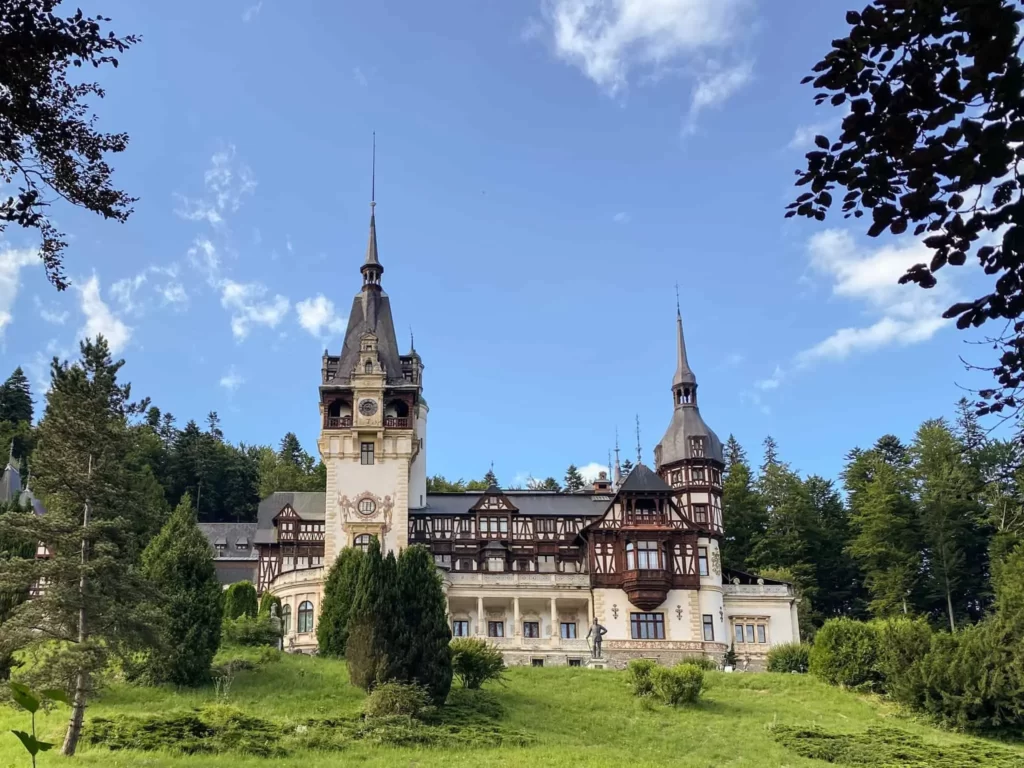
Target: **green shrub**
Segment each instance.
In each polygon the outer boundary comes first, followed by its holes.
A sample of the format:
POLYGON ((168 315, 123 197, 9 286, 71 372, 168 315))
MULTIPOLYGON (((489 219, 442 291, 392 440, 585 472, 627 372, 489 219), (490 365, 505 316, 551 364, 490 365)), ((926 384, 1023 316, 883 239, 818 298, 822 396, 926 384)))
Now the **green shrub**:
POLYGON ((277 628, 268 616, 258 618, 242 615, 235 619, 225 619, 223 623, 223 641, 228 644, 244 646, 267 646, 276 647, 280 638, 277 628))
POLYGON ((730 645, 729 650, 725 654, 723 658, 723 664, 735 668, 738 663, 738 658, 734 646, 730 645))
POLYGON ((826 621, 817 634, 809 655, 809 671, 830 684, 862 689, 874 689, 879 687, 880 677, 877 671, 878 631, 874 625, 844 617, 826 621))
POLYGON ((716 671, 720 668, 718 662, 713 658, 705 656, 695 656, 691 657, 686 657, 682 663, 691 664, 705 671, 716 671))
POLYGON ((428 705, 430 698, 426 689, 418 685, 391 681, 378 686, 365 699, 363 707, 364 714, 368 717, 390 717, 395 716, 418 717, 428 705))
POLYGON ((673 706, 696 702, 699 698, 704 685, 704 670, 698 666, 687 662, 679 664, 672 668, 656 667, 651 674, 655 692, 659 699, 666 704, 673 706))
POLYGON ((230 585, 224 593, 224 619, 236 619, 244 615, 256 618, 258 610, 257 597, 255 588, 250 581, 242 581, 230 585))
POLYGON ((627 681, 634 695, 642 697, 652 695, 654 691, 654 685, 651 672, 659 666, 654 660, 641 658, 630 661, 627 667, 627 681))
POLYGON ((809 662, 810 646, 802 643, 787 643, 774 646, 770 649, 767 658, 767 671, 785 673, 804 673, 808 672, 809 662))
POLYGON ((920 706, 923 695, 920 664, 930 649, 933 631, 924 618, 912 619, 900 617, 874 622, 879 639, 876 663, 876 670, 886 693, 895 700, 905 705, 915 707, 920 706))
POLYGON ((271 609, 275 604, 277 607, 277 614, 280 618, 282 610, 282 604, 280 598, 268 592, 264 592, 259 601, 258 616, 263 617, 271 617, 271 609))
POLYGON ((500 681, 504 679, 505 664, 500 650, 480 638, 456 638, 450 643, 453 674, 462 681, 464 687, 472 689, 480 688, 483 683, 493 680, 500 681))

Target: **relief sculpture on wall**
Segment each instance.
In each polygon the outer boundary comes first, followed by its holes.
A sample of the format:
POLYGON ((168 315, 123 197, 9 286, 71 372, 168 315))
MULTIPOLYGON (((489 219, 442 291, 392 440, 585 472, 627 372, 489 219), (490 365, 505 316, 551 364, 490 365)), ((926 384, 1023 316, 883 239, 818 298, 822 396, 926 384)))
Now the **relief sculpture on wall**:
POLYGON ((383 523, 384 534, 391 530, 394 502, 390 495, 380 497, 368 491, 366 491, 352 498, 343 493, 339 493, 337 503, 340 510, 343 523, 383 523))

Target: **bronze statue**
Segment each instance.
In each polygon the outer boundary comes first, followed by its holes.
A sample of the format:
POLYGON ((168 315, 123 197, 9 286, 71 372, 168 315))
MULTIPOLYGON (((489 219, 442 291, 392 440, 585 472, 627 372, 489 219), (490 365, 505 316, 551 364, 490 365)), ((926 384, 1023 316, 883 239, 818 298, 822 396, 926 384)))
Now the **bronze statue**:
POLYGON ((602 657, 601 649, 603 636, 608 630, 598 622, 596 615, 592 624, 588 631, 587 639, 593 637, 592 648, 592 659, 598 659, 602 657))

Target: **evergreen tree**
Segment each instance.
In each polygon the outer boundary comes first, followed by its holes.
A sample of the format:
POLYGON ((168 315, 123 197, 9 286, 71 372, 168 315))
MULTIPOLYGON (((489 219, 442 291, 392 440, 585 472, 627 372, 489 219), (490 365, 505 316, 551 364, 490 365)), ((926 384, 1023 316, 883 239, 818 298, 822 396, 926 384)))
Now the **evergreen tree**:
POLYGON ((988 442, 982 452, 981 466, 985 484, 982 496, 985 509, 985 522, 991 533, 989 548, 989 560, 992 580, 997 582, 1003 562, 1024 540, 1024 462, 1022 458, 1021 439, 1007 440, 993 440, 988 442))
POLYGON ((243 616, 256 617, 258 613, 258 605, 256 589, 250 581, 241 581, 230 585, 225 591, 224 600, 224 619, 233 620, 243 616))
POLYGON ((893 463, 890 459, 895 456, 892 452, 873 450, 853 453, 844 475, 850 501, 852 537, 847 549, 864 574, 865 585, 871 597, 870 607, 875 616, 886 616, 901 612, 908 613, 913 607, 913 595, 918 588, 921 568, 921 543, 916 505, 912 496, 911 478, 904 462, 893 463))
POLYGON ((953 434, 942 419, 926 421, 919 429, 911 450, 923 546, 922 558, 925 565, 924 586, 931 614, 946 612, 951 631, 955 631, 957 615, 969 614, 976 619, 982 617, 978 594, 983 590, 987 565, 986 561, 987 539, 981 527, 980 478, 976 468, 963 453, 964 446, 953 434))
POLYGON ((809 544, 809 552, 814 570, 816 583, 815 612, 819 621, 841 616, 864 617, 866 610, 867 596, 863 587, 863 576, 847 549, 851 536, 849 511, 832 481, 816 476, 810 476, 803 483, 814 517, 809 544))
POLYGON ((570 464, 566 471, 564 479, 565 483, 564 489, 568 492, 574 492, 582 489, 585 484, 583 477, 576 466, 574 464, 570 464))
POLYGON ((956 424, 955 435, 962 445, 967 454, 972 457, 976 457, 982 452, 988 441, 987 435, 981 427, 976 407, 969 402, 966 398, 962 397, 957 403, 956 410, 956 424))
POLYGON ((275 605, 277 607, 278 617, 281 617, 282 603, 279 597, 269 592, 264 592, 259 600, 258 617, 263 618, 269 618, 275 605))
POLYGON ((394 679, 395 641, 398 630, 397 607, 397 567, 393 553, 382 556, 379 542, 374 538, 371 542, 360 570, 348 624, 349 634, 345 652, 351 683, 365 690, 371 690, 379 684, 394 679))
POLYGON ((398 571, 399 631, 396 637, 395 673, 400 679, 423 686, 428 691, 435 706, 443 704, 451 687, 452 677, 452 663, 449 645, 452 637, 446 614, 446 603, 440 575, 429 550, 421 546, 413 546, 403 550, 398 560, 398 571))
POLYGON ((765 438, 763 443, 764 451, 764 455, 763 462, 761 466, 762 475, 767 469, 767 468, 778 463, 778 449, 776 441, 770 435, 765 438))
POLYGON ((287 462, 298 468, 302 467, 305 454, 296 435, 289 431, 281 440, 278 455, 283 462, 287 462))
POLYGON ((434 475, 427 478, 427 493, 460 493, 467 490, 465 481, 461 478, 455 481, 449 481, 444 476, 438 475, 434 475))
POLYGON ((483 479, 483 482, 489 487, 491 486, 500 487, 500 484, 496 475, 493 470, 493 464, 488 470, 483 479))
POLYGON ((363 550, 354 548, 344 548, 330 569, 324 588, 324 594, 317 626, 318 652, 322 655, 339 658, 345 656, 349 633, 349 620, 358 587, 360 572, 364 557, 363 550))
POLYGON ((154 497, 152 472, 133 463, 133 433, 128 427, 128 420, 143 412, 145 405, 130 402, 130 387, 116 380, 124 361, 112 362, 105 339, 81 343, 81 359, 73 365, 54 360, 51 367, 52 379, 33 463, 33 489, 47 502, 47 516, 12 513, 0 516, 0 537, 11 533, 45 543, 52 555, 47 559, 0 562, 0 592, 42 581, 47 587, 39 597, 19 605, 0 629, 0 649, 11 650, 44 642, 52 655, 46 669, 71 682, 74 693, 71 719, 61 753, 71 755, 76 749, 94 673, 105 666, 113 651, 142 646, 160 619, 148 609, 150 588, 140 572, 139 559, 149 531, 162 522, 164 499, 154 497))
POLYGON ((627 477, 632 470, 634 465, 629 459, 627 459, 621 463, 621 470, 623 478, 627 477))
POLYGON ((6 422, 14 424, 23 423, 31 423, 33 416, 33 403, 28 379, 19 365, 0 387, 0 422, 6 422))
POLYGON ((158 535, 149 543, 142 556, 143 572, 160 594, 159 608, 165 613, 163 642, 158 652, 151 654, 150 667, 153 680, 194 687, 208 680, 212 661, 220 644, 223 596, 216 572, 209 542, 198 526, 190 498, 186 493, 158 535))
POLYGON ((723 522, 725 530, 725 539, 722 549, 723 562, 726 568, 750 572, 754 567, 752 554, 754 545, 766 529, 767 521, 763 501, 754 486, 751 470, 747 463, 745 453, 734 437, 730 436, 726 446, 727 465, 723 486, 723 522))
POLYGON ((542 480, 530 477, 527 481, 527 489, 535 491, 560 491, 561 487, 555 478, 551 477, 548 477, 542 480))

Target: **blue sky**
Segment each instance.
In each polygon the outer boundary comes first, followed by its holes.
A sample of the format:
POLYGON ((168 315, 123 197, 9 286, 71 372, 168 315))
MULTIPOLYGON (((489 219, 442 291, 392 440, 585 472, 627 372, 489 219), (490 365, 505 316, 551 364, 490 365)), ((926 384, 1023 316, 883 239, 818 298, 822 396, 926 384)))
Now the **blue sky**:
POLYGON ((702 414, 723 438, 733 432, 757 459, 764 435, 773 434, 785 459, 804 472, 836 476, 847 451, 891 431, 908 439, 922 419, 951 413, 962 387, 987 381, 965 371, 957 356, 987 363, 985 348, 964 346, 964 335, 937 319, 944 306, 982 285, 974 267, 945 271, 935 291, 894 285, 905 267, 925 257, 914 238, 869 240, 839 217, 822 224, 782 219, 796 168, 815 132, 834 130, 839 114, 813 105, 811 90, 797 82, 844 31, 845 3, 798 0, 562 0, 336 3, 284 0, 151 3, 105 0, 100 8, 118 34, 141 33, 143 42, 100 76, 109 94, 99 108, 102 128, 128 131, 132 145, 115 160, 117 184, 140 198, 130 222, 120 225, 61 208, 55 222, 73 235, 65 264, 75 286, 59 295, 46 282, 25 234, 10 228, 0 253, 0 358, 4 371, 24 365, 39 393, 52 354, 69 355, 82 335, 104 332, 125 359, 134 390, 184 421, 218 410, 229 440, 273 444, 289 429, 314 451, 321 353, 338 350, 367 237, 371 132, 377 131, 377 227, 384 278, 404 347, 410 326, 423 359, 430 412, 428 472, 480 477, 492 462, 502 482, 563 473, 567 464, 605 464, 618 427, 625 456, 635 456, 634 418, 639 415, 645 461, 671 418, 675 283, 679 283, 690 361, 700 380, 702 414))

